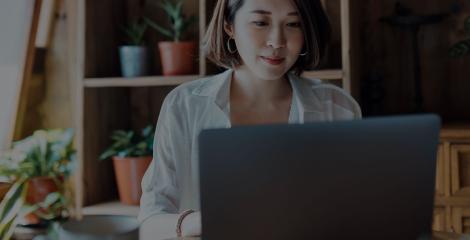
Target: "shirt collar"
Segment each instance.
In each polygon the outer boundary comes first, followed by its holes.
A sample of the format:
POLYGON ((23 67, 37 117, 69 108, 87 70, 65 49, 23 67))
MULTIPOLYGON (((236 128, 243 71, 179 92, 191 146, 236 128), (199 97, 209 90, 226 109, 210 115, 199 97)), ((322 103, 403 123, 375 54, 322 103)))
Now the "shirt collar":
POLYGON ((233 70, 229 69, 224 72, 214 76, 204 82, 192 91, 193 95, 208 97, 212 99, 221 109, 225 109, 228 106, 230 93, 230 86, 233 70))
MULTIPOLYGON (((306 116, 314 114, 315 115, 320 114, 323 110, 320 99, 312 89, 312 80, 299 77, 292 73, 287 74, 293 90, 293 101, 296 101, 299 111, 301 117, 300 121, 304 122, 306 116)), ((222 111, 226 112, 229 104, 230 86, 233 70, 234 69, 229 69, 224 72, 214 76, 207 81, 204 81, 201 85, 194 89, 192 93, 199 96, 205 96, 211 98, 222 111)))

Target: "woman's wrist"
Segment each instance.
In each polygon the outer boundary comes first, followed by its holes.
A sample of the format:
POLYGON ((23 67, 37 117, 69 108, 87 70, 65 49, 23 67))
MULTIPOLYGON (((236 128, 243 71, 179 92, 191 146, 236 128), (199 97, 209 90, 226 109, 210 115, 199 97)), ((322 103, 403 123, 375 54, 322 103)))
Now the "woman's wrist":
POLYGON ((177 237, 182 237, 182 225, 185 218, 192 213, 196 212, 193 210, 187 210, 180 213, 177 223, 176 227, 176 231, 177 237))

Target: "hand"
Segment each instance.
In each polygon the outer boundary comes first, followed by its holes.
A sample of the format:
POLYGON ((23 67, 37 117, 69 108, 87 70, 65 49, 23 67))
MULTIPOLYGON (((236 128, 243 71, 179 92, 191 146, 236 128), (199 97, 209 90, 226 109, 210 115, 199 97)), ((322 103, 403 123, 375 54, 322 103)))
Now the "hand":
POLYGON ((186 216, 183 220, 181 227, 182 236, 185 237, 191 237, 200 236, 201 234, 201 215, 200 211, 198 211, 190 214, 186 216))

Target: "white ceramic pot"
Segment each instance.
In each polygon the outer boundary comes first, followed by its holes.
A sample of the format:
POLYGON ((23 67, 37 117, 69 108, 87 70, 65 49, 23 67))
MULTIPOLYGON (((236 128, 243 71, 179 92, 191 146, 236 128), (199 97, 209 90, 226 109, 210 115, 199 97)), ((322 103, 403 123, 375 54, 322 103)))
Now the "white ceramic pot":
POLYGON ((136 46, 121 46, 119 49, 121 67, 122 77, 130 77, 143 76, 148 75, 148 50, 146 47, 136 46))
POLYGON ((83 217, 82 221, 70 220, 61 225, 59 232, 59 239, 62 240, 104 240, 102 239, 111 240, 135 240, 139 239, 139 223, 135 217, 115 215, 89 215, 83 217))

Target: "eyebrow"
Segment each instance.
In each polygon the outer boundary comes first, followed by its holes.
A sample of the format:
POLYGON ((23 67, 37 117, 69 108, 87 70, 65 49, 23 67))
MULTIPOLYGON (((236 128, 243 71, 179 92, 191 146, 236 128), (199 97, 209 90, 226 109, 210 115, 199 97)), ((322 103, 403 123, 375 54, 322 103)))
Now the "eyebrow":
MULTIPOLYGON (((261 14, 267 15, 271 15, 271 12, 263 10, 253 10, 255 11, 251 11, 250 13, 261 14)), ((298 12, 291 12, 286 15, 290 16, 297 16, 299 15, 298 12)))

